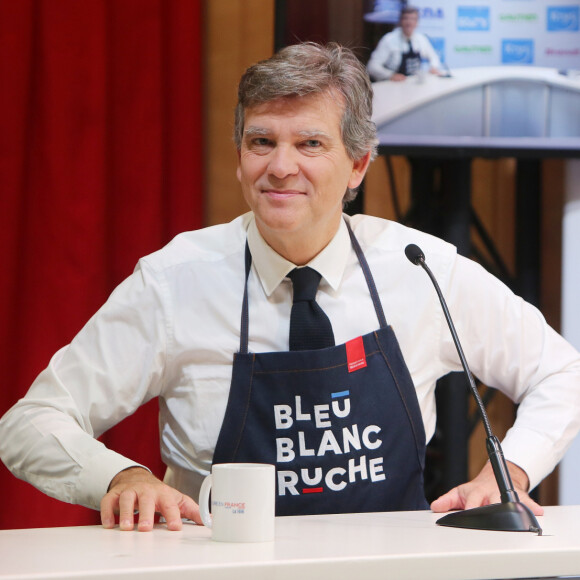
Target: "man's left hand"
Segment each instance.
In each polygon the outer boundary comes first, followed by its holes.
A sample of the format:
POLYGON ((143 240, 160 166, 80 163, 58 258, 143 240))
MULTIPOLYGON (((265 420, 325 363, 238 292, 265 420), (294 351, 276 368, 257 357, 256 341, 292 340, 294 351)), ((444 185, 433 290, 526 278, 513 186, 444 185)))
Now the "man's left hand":
MULTIPOLYGON (((501 502, 500 495, 490 462, 488 462, 477 476, 471 481, 456 487, 432 502, 431 507, 432 511, 437 513, 460 509, 469 509, 489 504, 501 502)), ((541 506, 531 499, 527 492, 529 485, 529 480, 525 471, 513 463, 507 462, 514 489, 517 493, 521 502, 527 506, 536 516, 543 515, 544 510, 541 506)))

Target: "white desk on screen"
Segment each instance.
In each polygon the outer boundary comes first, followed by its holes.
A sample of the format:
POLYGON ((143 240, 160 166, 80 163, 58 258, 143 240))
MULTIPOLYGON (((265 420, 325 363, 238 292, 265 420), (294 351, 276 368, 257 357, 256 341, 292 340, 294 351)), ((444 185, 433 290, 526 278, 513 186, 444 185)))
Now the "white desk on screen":
POLYGON ((225 544, 211 541, 209 529, 186 524, 182 531, 173 533, 159 526, 152 533, 122 532, 118 529, 106 530, 98 526, 0 531, 0 579, 5 580, 74 579, 93 580, 98 578, 127 580, 133 578, 175 580, 189 579, 204 580, 297 580, 363 580, 369 578, 424 579, 475 579, 548 577, 580 574, 580 506, 546 508, 546 513, 539 520, 544 529, 543 537, 527 532, 494 532, 446 528, 435 525, 438 515, 427 512, 406 512, 277 518, 275 542, 264 544, 225 544))
POLYGON ((380 146, 411 147, 415 149, 432 146, 438 149, 448 147, 454 150, 473 147, 478 153, 484 152, 496 156, 516 151, 521 154, 529 150, 532 155, 541 153, 575 157, 580 155, 580 117, 578 110, 580 95, 580 78, 561 75, 554 69, 535 67, 505 67, 456 68, 449 79, 430 75, 421 83, 417 77, 410 77, 401 83, 386 81, 374 83, 373 121, 377 124, 380 146))

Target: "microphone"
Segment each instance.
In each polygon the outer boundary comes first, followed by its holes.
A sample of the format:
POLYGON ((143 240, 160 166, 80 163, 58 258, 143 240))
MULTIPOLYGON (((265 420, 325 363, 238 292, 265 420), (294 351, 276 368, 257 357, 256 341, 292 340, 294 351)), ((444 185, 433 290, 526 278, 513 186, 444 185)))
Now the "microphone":
POLYGON ((542 535, 542 530, 534 515, 529 508, 519 501, 517 493, 514 488, 499 440, 493 433, 485 408, 475 384, 473 376, 468 366, 447 305, 436 279, 426 263, 422 250, 416 244, 408 244, 405 249, 405 254, 411 263, 421 266, 429 276, 435 288, 460 359, 468 385, 476 401, 484 426, 487 437, 486 442, 487 451, 500 493, 501 503, 488 505, 466 510, 454 512, 440 518, 436 523, 443 526, 502 531, 529 531, 542 535))

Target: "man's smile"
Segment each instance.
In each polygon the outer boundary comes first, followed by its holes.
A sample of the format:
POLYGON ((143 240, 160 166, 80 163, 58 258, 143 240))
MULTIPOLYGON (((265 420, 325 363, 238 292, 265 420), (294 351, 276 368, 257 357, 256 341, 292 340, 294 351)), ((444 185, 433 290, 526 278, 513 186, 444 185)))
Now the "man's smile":
POLYGON ((266 195, 274 199, 286 199, 304 195, 306 195, 306 193, 302 191, 290 189, 285 190, 271 189, 262 189, 261 192, 266 195))

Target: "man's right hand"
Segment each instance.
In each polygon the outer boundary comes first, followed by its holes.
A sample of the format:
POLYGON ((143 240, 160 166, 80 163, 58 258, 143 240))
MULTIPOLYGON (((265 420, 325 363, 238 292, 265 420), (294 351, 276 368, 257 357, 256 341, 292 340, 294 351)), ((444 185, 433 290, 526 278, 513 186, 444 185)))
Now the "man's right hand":
POLYGON ((407 77, 403 74, 396 72, 390 77, 391 82, 392 81, 399 82, 406 80, 407 77))
POLYGON ((134 512, 139 511, 138 525, 137 530, 142 531, 149 531, 153 528, 155 513, 159 513, 166 519, 168 530, 180 530, 182 526, 182 517, 191 519, 198 524, 202 524, 198 506, 190 497, 165 484, 145 469, 140 467, 133 467, 118 473, 112 480, 107 493, 101 501, 101 519, 103 527, 112 529, 115 525, 115 514, 119 515, 120 530, 134 530, 134 512))

